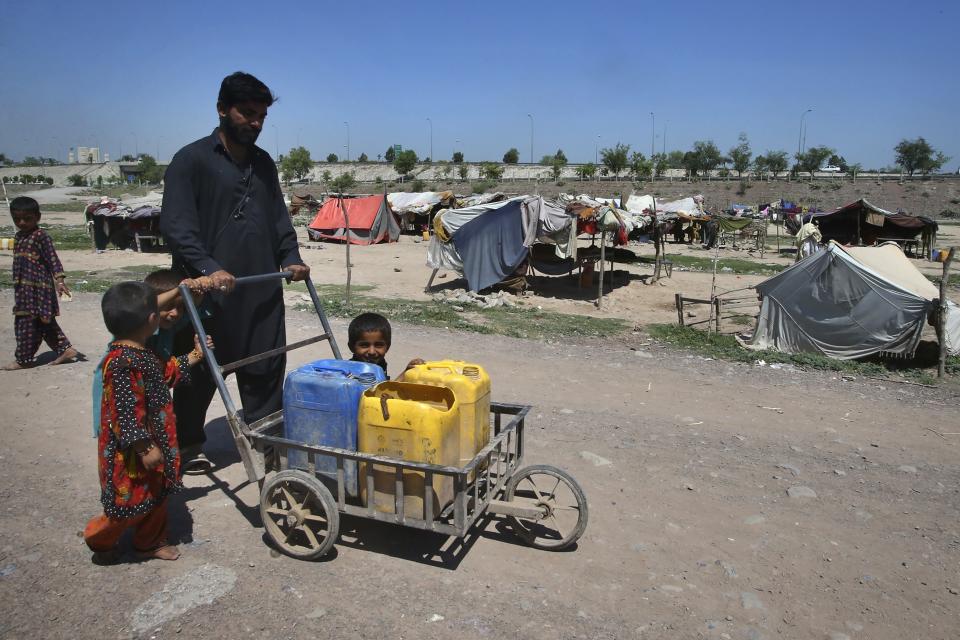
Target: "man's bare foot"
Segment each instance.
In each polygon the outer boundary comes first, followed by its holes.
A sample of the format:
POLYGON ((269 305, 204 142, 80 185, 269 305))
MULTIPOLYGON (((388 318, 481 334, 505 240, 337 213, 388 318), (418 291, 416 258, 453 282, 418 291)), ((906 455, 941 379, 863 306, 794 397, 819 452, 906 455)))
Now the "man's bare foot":
POLYGON ((177 560, 180 556, 179 548, 175 545, 164 545, 149 551, 138 551, 137 553, 138 557, 145 560, 156 559, 171 561, 177 560))
POLYGON ((17 362, 13 362, 7 364, 2 367, 2 370, 8 371, 12 371, 26 369, 31 367, 33 365, 25 365, 17 362))
POLYGON ((51 365, 58 365, 66 363, 71 362, 77 359, 80 354, 75 348, 69 347, 54 360, 51 363, 51 365))

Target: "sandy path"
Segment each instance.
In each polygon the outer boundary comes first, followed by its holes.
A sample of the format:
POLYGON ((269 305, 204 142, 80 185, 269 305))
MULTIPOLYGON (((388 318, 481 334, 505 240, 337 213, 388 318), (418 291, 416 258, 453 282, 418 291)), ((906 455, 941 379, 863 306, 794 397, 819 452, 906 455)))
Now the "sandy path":
MULTIPOLYGON (((246 485, 216 403, 211 410, 207 453, 221 466, 212 476, 187 478, 188 491, 172 501, 173 534, 186 544, 179 562, 95 567, 76 533, 98 507, 93 441, 89 437, 91 363, 0 374, 5 405, 1 451, 5 482, 0 488, 4 540, 0 553, 0 637, 286 637, 759 638, 953 638, 959 621, 957 437, 938 437, 924 427, 955 432, 957 396, 951 391, 715 362, 658 348, 637 334, 622 340, 579 344, 527 341, 400 325, 390 359, 458 357, 483 363, 491 372, 496 399, 535 404, 527 430, 527 463, 555 463, 577 476, 590 499, 590 526, 576 551, 553 554, 518 545, 503 523, 490 522, 460 549, 444 538, 346 519, 335 554, 325 563, 304 563, 270 552, 258 523, 256 486, 246 485), (789 498, 787 488, 810 487, 817 498, 789 498)), ((95 355, 107 339, 99 319, 97 295, 81 295, 65 307, 63 326, 80 349, 95 355)), ((306 313, 292 312, 288 323, 291 341, 315 331, 316 322, 306 313)), ((12 322, 0 327, 0 343, 12 349, 12 322)), ((327 353, 318 347, 295 358, 294 363, 327 353)), ((336 336, 345 344, 344 322, 335 321, 336 336)), ((10 291, 2 291, 0 306, 11 305, 10 291)))

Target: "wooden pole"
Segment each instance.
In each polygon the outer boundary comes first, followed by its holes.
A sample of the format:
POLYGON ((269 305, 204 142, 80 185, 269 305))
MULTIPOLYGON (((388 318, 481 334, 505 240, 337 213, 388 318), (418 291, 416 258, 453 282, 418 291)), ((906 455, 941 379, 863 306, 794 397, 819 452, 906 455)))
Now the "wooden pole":
POLYGON ((346 263, 347 273, 345 301, 348 308, 350 304, 351 290, 352 267, 350 257, 350 231, 349 216, 345 206, 342 191, 338 196, 340 207, 344 218, 346 249, 346 263))
POLYGON ((943 266, 943 273, 939 290, 939 320, 937 330, 939 345, 938 378, 943 378, 945 375, 945 370, 947 350, 945 335, 945 330, 947 311, 947 303, 946 292, 950 268, 955 253, 956 247, 951 247, 943 266))
POLYGON ((599 310, 602 306, 603 293, 604 277, 605 255, 606 231, 607 230, 603 229, 601 235, 600 262, 599 279, 598 292, 597 307, 599 310))
POLYGON ((710 320, 713 320, 713 314, 715 306, 714 303, 716 287, 716 278, 720 244, 718 240, 715 250, 715 253, 713 263, 713 268, 711 288, 710 299, 710 318, 708 318, 708 334, 711 326, 710 320))

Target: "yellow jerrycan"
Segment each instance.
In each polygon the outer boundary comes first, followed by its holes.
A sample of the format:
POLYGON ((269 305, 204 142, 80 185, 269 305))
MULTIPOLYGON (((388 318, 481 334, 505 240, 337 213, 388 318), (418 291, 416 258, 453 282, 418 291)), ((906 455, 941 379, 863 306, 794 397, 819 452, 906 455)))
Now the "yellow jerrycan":
MULTIPOLYGON (((460 408, 453 392, 448 388, 404 382, 388 382, 367 389, 361 398, 358 416, 358 448, 360 452, 417 462, 456 467, 459 462, 459 446, 460 408)), ((361 463, 358 477, 362 503, 367 506, 372 498, 376 510, 386 513, 395 513, 396 478, 394 468, 373 464, 374 496, 368 496, 367 483, 368 463, 361 463)), ((425 473, 406 470, 403 474, 404 514, 425 519, 424 496, 425 473)), ((432 513, 435 518, 454 498, 453 477, 434 475, 432 483, 433 491, 432 513)))
POLYGON ((454 360, 429 361, 413 367, 403 374, 403 381, 445 387, 451 389, 460 407, 460 443, 459 466, 464 466, 470 462, 479 450, 486 446, 490 437, 490 415, 491 381, 485 370, 480 365, 454 360))

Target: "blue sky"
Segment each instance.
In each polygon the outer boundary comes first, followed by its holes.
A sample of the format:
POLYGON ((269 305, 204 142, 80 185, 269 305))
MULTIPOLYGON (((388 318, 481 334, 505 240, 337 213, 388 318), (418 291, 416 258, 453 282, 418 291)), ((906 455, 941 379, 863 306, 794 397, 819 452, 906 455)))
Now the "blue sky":
POLYGON ((469 160, 499 159, 510 146, 519 148, 523 162, 530 158, 530 113, 534 123, 534 158, 563 149, 572 162, 593 160, 595 148, 622 142, 649 155, 651 144, 651 111, 655 113, 657 151, 666 126, 666 149, 689 149, 695 140, 714 140, 724 152, 746 131, 755 153, 773 149, 796 152, 801 115, 808 107, 806 146, 826 145, 869 168, 893 163, 893 147, 901 138, 922 136, 952 158, 947 168, 960 166, 960 127, 957 123, 960 4, 954 1, 714 2, 416 2, 412 3, 344 2, 59 2, 39 0, 5 4, 0 23, 0 58, 5 62, 0 114, 0 151, 18 159, 24 155, 66 156, 69 146, 98 145, 114 155, 140 150, 168 159, 177 148, 209 132, 216 125, 215 102, 220 79, 239 68, 259 76, 279 95, 259 143, 272 154, 302 143, 318 159, 332 152, 344 157, 348 120, 352 158, 365 151, 372 159, 393 143, 429 156, 431 118, 435 159, 448 159, 457 145, 469 160))

